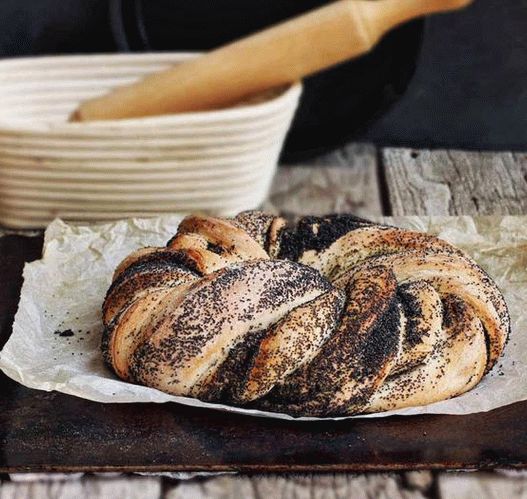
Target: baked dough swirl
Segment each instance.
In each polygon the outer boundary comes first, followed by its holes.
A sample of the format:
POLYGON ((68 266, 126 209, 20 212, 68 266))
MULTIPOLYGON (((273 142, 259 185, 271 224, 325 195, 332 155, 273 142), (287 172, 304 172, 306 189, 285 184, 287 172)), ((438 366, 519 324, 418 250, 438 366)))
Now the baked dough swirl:
POLYGON ((295 224, 266 213, 251 211, 227 220, 198 215, 185 218, 166 247, 144 248, 132 253, 117 268, 103 306, 104 331, 101 348, 106 362, 120 378, 172 394, 293 415, 326 417, 376 412, 426 404, 456 396, 473 388, 502 354, 511 325, 505 301, 492 279, 462 251, 431 235, 368 222, 350 215, 300 218, 295 224))

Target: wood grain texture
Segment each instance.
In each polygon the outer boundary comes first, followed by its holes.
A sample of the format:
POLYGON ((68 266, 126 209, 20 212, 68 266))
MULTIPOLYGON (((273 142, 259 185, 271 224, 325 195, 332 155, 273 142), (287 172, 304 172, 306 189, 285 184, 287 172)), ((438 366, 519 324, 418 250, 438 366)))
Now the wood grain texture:
POLYGON ((335 212, 350 212, 363 217, 382 214, 382 206, 378 183, 376 150, 373 146, 364 144, 352 144, 331 154, 323 156, 312 162, 307 166, 280 167, 274 180, 268 202, 264 205, 264 209, 296 215, 320 215, 335 212))
POLYGON ((0 486, 0 499, 122 499, 157 499, 162 497, 162 483, 159 477, 117 477, 107 478, 91 476, 78 480, 61 480, 29 482, 25 483, 15 482, 3 482, 0 486))
POLYGON ((527 499, 527 479, 523 476, 506 476, 488 473, 469 474, 455 473, 443 474, 438 477, 438 486, 437 488, 440 498, 449 499, 472 499, 477 498, 500 499, 527 499))
POLYGON ((453 151, 440 150, 432 151, 424 150, 416 151, 409 149, 385 149, 382 155, 393 215, 472 215, 523 214, 527 213, 527 154, 453 151))
POLYGON ((259 499, 263 498, 284 499, 314 499, 337 498, 367 499, 371 498, 402 499, 423 499, 427 497, 419 491, 406 488, 398 475, 368 475, 328 474, 326 475, 295 475, 291 476, 269 475, 212 478, 204 481, 196 481, 184 482, 166 491, 165 499, 208 499, 212 498, 233 499, 259 499))
POLYGON ((434 476, 431 471, 425 470, 419 471, 409 471, 404 474, 405 483, 408 488, 413 489, 419 490, 425 493, 430 492, 434 484, 434 476))

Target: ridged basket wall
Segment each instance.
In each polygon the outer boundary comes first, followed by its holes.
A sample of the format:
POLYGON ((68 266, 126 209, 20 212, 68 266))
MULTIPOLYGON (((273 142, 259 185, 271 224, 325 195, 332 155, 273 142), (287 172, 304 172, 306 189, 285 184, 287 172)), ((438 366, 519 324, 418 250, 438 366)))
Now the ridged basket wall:
POLYGON ((107 220, 135 216, 146 216, 172 212, 200 211, 223 215, 257 207, 267 195, 281 148, 296 109, 301 91, 300 85, 295 85, 255 102, 224 110, 115 121, 67 123, 68 116, 79 102, 194 56, 194 54, 165 53, 45 57, 0 61, 0 224, 15 227, 43 227, 55 217, 81 221, 107 220))

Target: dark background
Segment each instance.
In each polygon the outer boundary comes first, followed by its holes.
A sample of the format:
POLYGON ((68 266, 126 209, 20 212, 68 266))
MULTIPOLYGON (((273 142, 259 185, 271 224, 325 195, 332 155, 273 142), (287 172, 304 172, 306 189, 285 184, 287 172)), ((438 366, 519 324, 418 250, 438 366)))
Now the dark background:
MULTIPOLYGON (((477 0, 474 5, 459 13, 437 16, 427 20, 415 73, 404 95, 381 116, 364 124, 363 130, 354 132, 354 139, 370 140, 383 145, 405 145, 419 147, 456 147, 482 149, 527 149, 527 0, 477 0)), ((0 56, 93 52, 110 52, 122 49, 112 24, 108 0, 0 0, 0 56)), ((162 1, 148 0, 163 8, 180 8, 187 0, 162 1)), ((265 0, 257 0, 254 4, 260 11, 265 5, 265 0)), ((189 33, 200 33, 193 25, 188 24, 189 33)), ((200 48, 198 39, 192 47, 181 48, 200 48)), ((214 6, 217 2, 210 0, 207 4, 214 6)), ((347 99, 344 91, 341 99, 347 99)), ((183 17, 181 26, 186 26, 183 17)))

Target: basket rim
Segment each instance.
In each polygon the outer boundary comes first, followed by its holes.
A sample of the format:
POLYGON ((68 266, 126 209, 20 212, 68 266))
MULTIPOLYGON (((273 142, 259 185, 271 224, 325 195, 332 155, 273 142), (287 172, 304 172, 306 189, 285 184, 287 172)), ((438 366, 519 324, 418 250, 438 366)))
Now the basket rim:
MULTIPOLYGON (((67 135, 80 135, 83 131, 92 132, 96 131, 107 132, 126 129, 139 132, 143 129, 151 130, 157 126, 173 126, 221 124, 222 121, 235 121, 253 120, 275 114, 288 108, 296 108, 302 89, 302 82, 296 82, 277 91, 277 95, 263 101, 218 110, 198 112, 171 114, 130 119, 84 122, 68 122, 52 123, 41 120, 17 122, 15 115, 12 122, 6 115, 0 117, 0 133, 4 132, 32 133, 36 132, 67 135)), ((148 53, 114 54, 93 54, 23 57, 11 59, 0 59, 0 71, 20 71, 31 69, 34 73, 43 72, 56 66, 77 67, 89 68, 102 63, 128 63, 135 64, 143 62, 147 64, 176 62, 190 59, 199 55, 199 52, 150 52, 148 53)), ((3 86, 0 80, 0 91, 3 86)), ((17 107, 13 107, 14 113, 17 107)))

